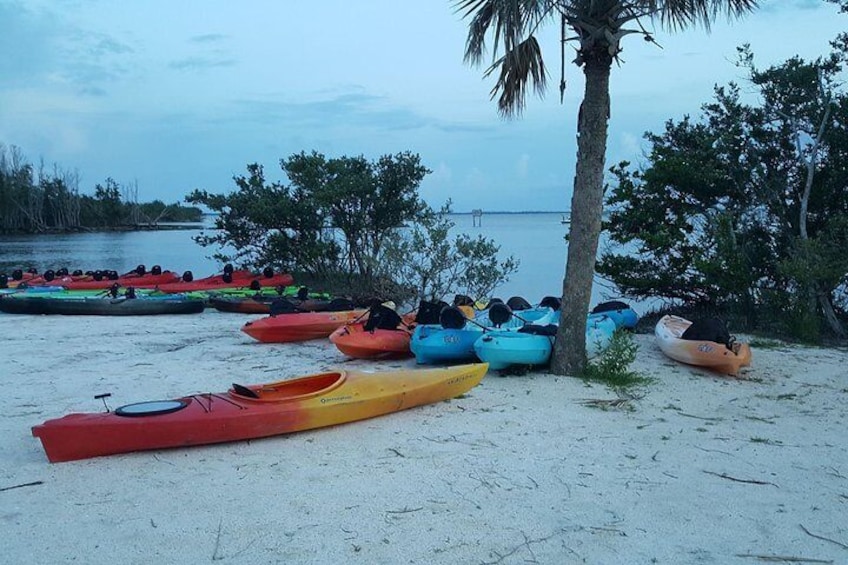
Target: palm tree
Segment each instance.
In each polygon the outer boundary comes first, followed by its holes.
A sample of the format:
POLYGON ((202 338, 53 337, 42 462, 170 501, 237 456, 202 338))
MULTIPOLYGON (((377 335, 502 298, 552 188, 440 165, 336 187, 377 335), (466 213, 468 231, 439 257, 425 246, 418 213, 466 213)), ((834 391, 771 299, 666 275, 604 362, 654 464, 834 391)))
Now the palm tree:
POLYGON ((539 95, 545 91, 547 74, 540 46, 534 34, 543 26, 551 22, 559 24, 561 69, 560 96, 564 94, 565 44, 570 41, 576 42, 576 57, 573 62, 584 69, 585 89, 578 115, 577 136, 578 151, 572 201, 566 274, 563 283, 562 313, 551 368, 555 374, 578 374, 586 365, 585 333, 603 210, 603 182, 609 113, 609 79, 612 65, 621 51, 620 42, 624 36, 635 33, 652 42, 654 37, 641 25, 644 20, 651 20, 672 31, 701 23, 707 30, 720 13, 726 12, 729 17, 737 17, 756 8, 756 0, 455 0, 454 7, 470 20, 465 53, 465 62, 476 66, 482 61, 488 34, 493 38, 493 63, 485 72, 485 77, 497 72, 497 81, 491 92, 501 114, 508 117, 520 114, 524 108, 527 90, 532 86, 539 95))

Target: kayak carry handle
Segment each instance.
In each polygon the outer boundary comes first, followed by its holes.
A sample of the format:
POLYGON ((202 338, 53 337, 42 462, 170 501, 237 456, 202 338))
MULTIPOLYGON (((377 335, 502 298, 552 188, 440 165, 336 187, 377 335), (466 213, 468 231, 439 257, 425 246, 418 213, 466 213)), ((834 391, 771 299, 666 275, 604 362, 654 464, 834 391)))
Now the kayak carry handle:
POLYGON ((94 398, 102 400, 107 413, 111 411, 110 410, 107 404, 105 399, 112 396, 111 393, 102 393, 104 394, 95 395, 94 398))

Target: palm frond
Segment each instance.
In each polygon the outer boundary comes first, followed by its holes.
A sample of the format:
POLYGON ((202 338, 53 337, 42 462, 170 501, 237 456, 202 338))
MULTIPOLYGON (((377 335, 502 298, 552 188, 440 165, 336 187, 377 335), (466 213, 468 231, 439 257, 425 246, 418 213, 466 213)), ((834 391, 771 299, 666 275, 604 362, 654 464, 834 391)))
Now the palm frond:
POLYGON ((464 62, 475 65, 481 63, 485 50, 485 41, 490 32, 493 40, 493 60, 503 48, 504 54, 514 49, 526 36, 531 35, 544 20, 554 15, 558 0, 457 0, 454 4, 455 10, 464 18, 471 17, 464 56, 464 62))
POLYGON ((728 19, 738 18, 757 8, 759 4, 759 0, 667 0, 663 1, 651 0, 648 4, 655 4, 655 12, 662 26, 673 31, 679 31, 691 26, 700 25, 709 31, 713 22, 724 13, 728 19))
POLYGON ((525 106, 528 86, 532 85, 537 94, 542 95, 546 87, 547 73, 539 44, 534 36, 530 36, 516 45, 487 69, 484 76, 488 76, 499 70, 498 81, 491 91, 492 100, 497 97, 499 114, 506 117, 521 114, 525 106))

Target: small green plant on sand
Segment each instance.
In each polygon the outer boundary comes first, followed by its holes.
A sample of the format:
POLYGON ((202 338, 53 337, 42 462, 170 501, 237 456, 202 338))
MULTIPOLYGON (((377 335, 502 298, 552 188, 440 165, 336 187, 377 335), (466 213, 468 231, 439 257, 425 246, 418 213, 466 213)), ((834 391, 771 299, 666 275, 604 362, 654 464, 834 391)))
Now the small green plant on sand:
POLYGON ((630 333, 620 330, 615 332, 608 347, 601 357, 588 363, 580 376, 586 381, 602 383, 607 385, 620 395, 630 397, 634 396, 633 390, 637 387, 649 384, 653 380, 638 372, 631 369, 631 365, 635 359, 638 347, 630 333))
POLYGON ((772 339, 764 338, 754 338, 750 340, 749 344, 751 348, 760 349, 778 349, 787 345, 780 341, 772 339))

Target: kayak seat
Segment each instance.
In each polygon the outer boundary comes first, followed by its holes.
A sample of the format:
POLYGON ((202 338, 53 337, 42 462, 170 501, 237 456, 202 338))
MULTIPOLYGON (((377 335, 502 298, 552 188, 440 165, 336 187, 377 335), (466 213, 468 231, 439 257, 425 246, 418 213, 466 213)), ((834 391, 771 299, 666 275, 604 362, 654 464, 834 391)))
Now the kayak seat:
POLYGON ((697 319, 680 335, 681 339, 698 341, 705 340, 723 344, 731 351, 736 338, 730 335, 725 322, 721 319, 716 317, 711 318, 697 319))
POLYGON ((453 301, 453 306, 474 306, 475 302, 470 296, 461 294, 456 294, 453 301))
POLYGON ((512 315, 512 311, 509 306, 501 302, 492 304, 489 310, 489 319, 494 327, 499 327, 511 319, 512 315))
POLYGON ((440 319, 440 315, 443 310, 448 307, 448 304, 442 301, 434 302, 421 300, 418 307, 415 319, 417 324, 428 325, 434 325, 439 323, 440 319))
POLYGON ((518 333, 525 333, 534 335, 553 336, 557 335, 558 326, 553 324, 543 325, 545 326, 540 325, 528 324, 518 329, 518 333))
POLYGON ((592 309, 590 313, 599 313, 613 311, 621 311, 629 309, 631 307, 629 305, 621 301, 617 301, 613 300, 613 301, 602 302, 592 309))
POLYGON ((513 296, 507 300, 506 304, 514 311, 518 311, 530 309, 532 306, 527 300, 522 297, 518 296, 513 296))
POLYGON ((328 311, 344 311, 353 310, 355 306, 352 300, 345 298, 334 298, 328 303, 327 308, 328 311))
POLYGON ((441 311, 439 321, 442 327, 446 329, 461 329, 465 327, 466 323, 466 317, 459 307, 454 306, 445 308, 441 311))
POLYGON ((234 392, 239 395, 245 397, 258 399, 260 397, 256 392, 249 388, 240 384, 232 383, 232 387, 234 392))
POLYGON ((274 316, 281 314, 295 313, 302 311, 293 303, 285 298, 278 298, 272 302, 269 308, 269 315, 274 316))
POLYGON ((557 297, 551 296, 545 296, 538 305, 541 307, 548 307, 554 310, 560 310, 561 306, 561 299, 557 297))
POLYGON ((376 329, 397 329, 402 321, 401 317, 392 309, 382 305, 378 305, 371 308, 368 319, 363 327, 365 331, 373 332, 376 329))

